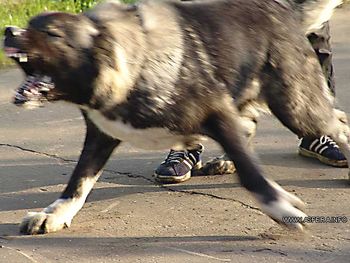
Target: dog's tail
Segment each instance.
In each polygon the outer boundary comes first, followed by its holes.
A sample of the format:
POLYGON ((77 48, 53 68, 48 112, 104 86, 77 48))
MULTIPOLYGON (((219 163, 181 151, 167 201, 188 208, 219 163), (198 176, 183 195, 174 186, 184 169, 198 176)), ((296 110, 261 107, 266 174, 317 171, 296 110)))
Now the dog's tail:
POLYGON ((343 0, 296 0, 300 3, 299 7, 302 12, 302 21, 304 32, 308 34, 322 28, 322 25, 330 19, 333 13, 334 9, 338 6, 342 4, 343 0))

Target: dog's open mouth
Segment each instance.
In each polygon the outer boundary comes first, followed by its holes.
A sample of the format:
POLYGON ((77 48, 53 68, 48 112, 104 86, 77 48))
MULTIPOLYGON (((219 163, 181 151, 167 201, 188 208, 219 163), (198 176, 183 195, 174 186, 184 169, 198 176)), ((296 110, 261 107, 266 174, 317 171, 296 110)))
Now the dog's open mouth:
POLYGON ((44 76, 38 75, 28 75, 23 83, 17 90, 14 98, 14 102, 16 105, 29 104, 32 106, 42 106, 43 102, 47 100, 47 95, 50 90, 54 88, 54 84, 52 82, 50 77, 43 75, 44 76))
POLYGON ((5 52, 7 57, 15 59, 16 60, 17 58, 19 62, 22 63, 28 62, 28 58, 26 53, 22 52, 18 49, 13 47, 6 47, 5 45, 4 50, 5 52))
POLYGON ((7 56, 7 57, 11 58, 17 62, 25 72, 26 76, 25 80, 16 91, 14 98, 14 104, 20 106, 24 105, 30 107, 36 107, 43 106, 43 102, 48 101, 48 93, 55 87, 52 81, 51 77, 47 76, 48 75, 38 73, 31 69, 30 62, 27 54, 19 49, 12 47, 5 47, 4 50, 7 56))

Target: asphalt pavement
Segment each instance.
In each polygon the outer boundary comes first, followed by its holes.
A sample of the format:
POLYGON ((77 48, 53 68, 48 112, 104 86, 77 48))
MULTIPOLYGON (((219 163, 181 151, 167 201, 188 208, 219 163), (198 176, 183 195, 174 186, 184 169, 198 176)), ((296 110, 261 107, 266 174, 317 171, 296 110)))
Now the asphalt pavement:
MULTIPOLYGON (((71 227, 56 233, 34 236, 20 235, 18 225, 27 211, 39 211, 57 198, 67 182, 81 150, 84 133, 84 124, 79 111, 71 105, 59 103, 35 110, 26 110, 16 107, 10 103, 14 90, 24 78, 17 69, 0 70, 0 262, 130 262, 155 263, 260 262, 332 262, 341 263, 350 262, 350 223, 311 223, 304 234, 286 230, 260 212, 251 197, 239 184, 235 175, 193 177, 188 182, 176 185, 157 185, 152 178, 153 170, 165 157, 167 151, 146 151, 134 148, 126 144, 119 147, 106 166, 106 170, 88 198, 87 203, 74 219, 71 227)), ((254 144, 265 173, 284 187, 304 200, 307 204, 306 213, 313 216, 346 216, 350 221, 350 186, 347 179, 347 169, 327 167, 314 160, 302 158, 297 153, 298 139, 271 116, 261 118, 254 144)), ((332 30, 338 105, 350 114, 350 7, 338 9, 332 21, 332 30)), ((213 141, 208 141, 203 159, 207 160, 221 153, 220 148, 213 141)))

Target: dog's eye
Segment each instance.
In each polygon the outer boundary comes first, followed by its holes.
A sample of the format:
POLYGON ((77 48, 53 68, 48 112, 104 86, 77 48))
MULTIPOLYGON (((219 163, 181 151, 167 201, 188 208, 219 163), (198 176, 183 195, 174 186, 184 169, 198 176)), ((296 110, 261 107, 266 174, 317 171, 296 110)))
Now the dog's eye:
POLYGON ((50 29, 42 32, 46 33, 48 36, 53 37, 62 37, 62 32, 56 29, 50 29))

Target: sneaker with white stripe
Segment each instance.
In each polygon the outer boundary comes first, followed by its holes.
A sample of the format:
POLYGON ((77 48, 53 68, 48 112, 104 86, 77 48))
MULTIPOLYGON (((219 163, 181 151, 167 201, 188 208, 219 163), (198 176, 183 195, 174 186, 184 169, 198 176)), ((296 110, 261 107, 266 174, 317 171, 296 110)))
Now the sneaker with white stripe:
POLYGON ((192 170, 196 169, 200 169, 202 167, 201 154, 203 151, 203 146, 198 144, 198 148, 193 149, 189 150, 179 151, 171 150, 166 158, 158 167, 154 173, 155 180, 162 183, 178 183, 186 181, 190 179, 192 170))
POLYGON ((302 138, 301 142, 299 146, 299 154, 303 156, 308 157, 315 158, 324 163, 331 166, 340 167, 346 167, 348 166, 346 158, 340 150, 338 145, 328 136, 322 136, 319 138, 310 138, 308 137, 302 138))

